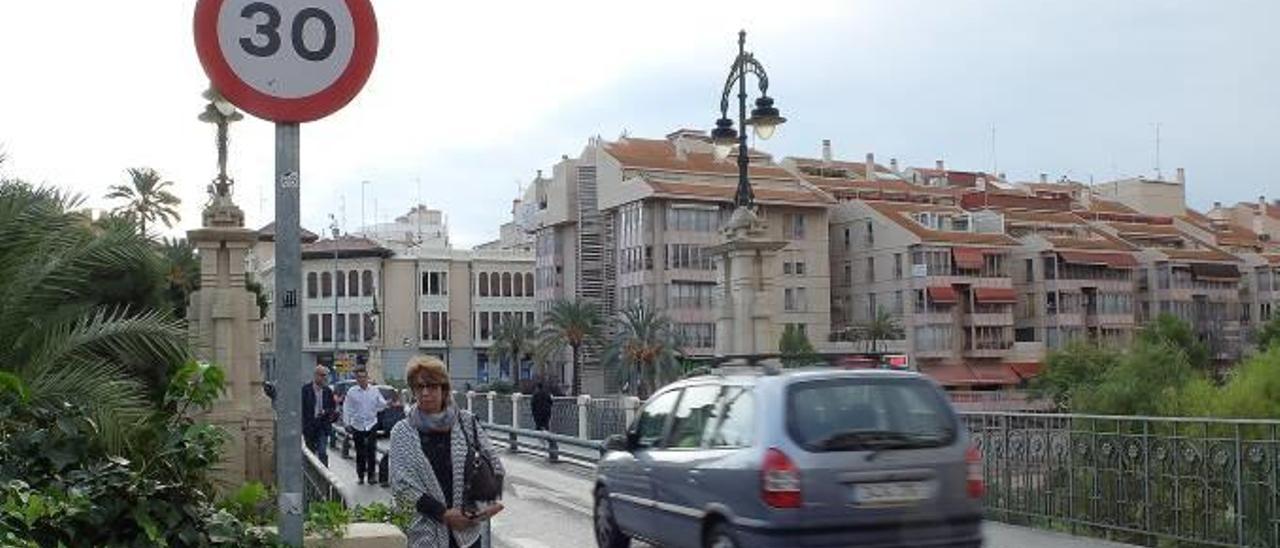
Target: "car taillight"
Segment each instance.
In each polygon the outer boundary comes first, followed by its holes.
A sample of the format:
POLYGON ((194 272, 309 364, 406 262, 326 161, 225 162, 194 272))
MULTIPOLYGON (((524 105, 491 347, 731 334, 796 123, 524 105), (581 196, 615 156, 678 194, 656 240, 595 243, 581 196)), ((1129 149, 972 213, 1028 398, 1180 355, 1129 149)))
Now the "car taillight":
POLYGON ((768 505, 774 508, 799 508, 802 502, 801 483, 801 477, 800 472, 786 454, 776 448, 771 448, 766 452, 761 472, 761 492, 763 501, 768 505))
POLYGON ((965 457, 967 469, 966 486, 967 495, 971 498, 981 498, 985 493, 985 486, 982 473, 982 456, 976 447, 971 446, 966 450, 965 457))

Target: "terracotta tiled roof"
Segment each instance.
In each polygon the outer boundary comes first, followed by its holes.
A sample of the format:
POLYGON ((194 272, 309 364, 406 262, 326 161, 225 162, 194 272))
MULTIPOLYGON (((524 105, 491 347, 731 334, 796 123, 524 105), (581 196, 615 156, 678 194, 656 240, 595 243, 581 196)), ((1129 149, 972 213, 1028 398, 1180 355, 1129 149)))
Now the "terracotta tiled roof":
POLYGON ((1240 260, 1233 255, 1219 250, 1211 249, 1158 249, 1171 259, 1183 261, 1221 261, 1236 262, 1240 260))
POLYGON ((880 180, 870 181, 863 179, 855 179, 809 176, 804 176, 805 180, 830 193, 839 193, 845 191, 901 192, 906 193, 917 192, 926 187, 920 187, 898 180, 880 180))
MULTIPOLYGON (((657 196, 670 198, 702 200, 720 202, 733 202, 736 192, 736 182, 732 184, 706 181, 702 183, 673 182, 646 180, 657 196)), ((797 183, 795 188, 780 188, 776 185, 754 184, 752 188, 756 201, 764 204, 787 205, 805 205, 818 206, 833 203, 831 199, 819 193, 805 189, 797 183)))
POLYGON ((381 246, 375 242, 366 238, 353 236, 341 236, 337 240, 327 239, 303 245, 302 252, 303 258, 331 258, 336 252, 339 258, 370 257, 388 257, 394 254, 391 250, 381 246))
MULTIPOLYGON (((258 241, 274 241, 276 228, 276 224, 274 221, 257 230, 258 241)), ((314 242, 319 239, 318 235, 300 227, 301 242, 308 243, 314 242)))
MULTIPOLYGON (((1266 215, 1276 219, 1280 219, 1280 205, 1273 203, 1268 203, 1264 212, 1266 215)), ((1240 202, 1236 207, 1245 207, 1256 212, 1258 209, 1258 202, 1240 202)))
POLYGON ((1087 210, 1102 213, 1109 213, 1132 214, 1137 215, 1141 212, 1119 202, 1108 200, 1094 196, 1090 198, 1090 202, 1087 210))
POLYGON ((927 211, 932 212, 963 214, 964 211, 956 207, 928 204, 885 202, 869 202, 865 204, 927 242, 956 244, 1012 246, 1019 244, 1016 240, 1002 233, 978 233, 941 231, 929 229, 909 217, 910 213, 927 211))
MULTIPOLYGON (((846 170, 859 177, 863 176, 866 172, 866 162, 853 162, 834 160, 829 162, 819 159, 796 157, 789 158, 798 166, 807 167, 829 167, 842 170, 846 170)), ((876 163, 874 166, 876 172, 880 173, 891 174, 891 170, 883 165, 876 163)))
MULTIPOLYGON (((734 175, 738 173, 737 163, 731 158, 724 160, 716 160, 712 154, 691 152, 679 157, 675 146, 671 141, 633 138, 627 137, 614 142, 604 143, 604 150, 616 159, 626 168, 692 173, 734 175)), ((752 178, 770 178, 788 180, 795 180, 794 176, 781 168, 773 165, 751 165, 748 172, 752 178)))
POLYGON ((1272 265, 1280 266, 1280 254, 1265 254, 1261 256, 1269 262, 1272 265))
POLYGON ((1008 220, 1038 223, 1079 225, 1087 224, 1084 220, 1074 213, 1063 212, 1029 211, 1012 209, 1000 211, 1008 220))
POLYGON ((1116 229, 1123 235, 1146 236, 1180 236, 1183 234, 1175 226, 1169 225, 1138 223, 1118 222, 1110 222, 1109 225, 1116 229))
POLYGON ((1108 234, 1101 232, 1093 232, 1095 238, 1087 239, 1064 237, 1045 237, 1056 249, 1089 250, 1134 251, 1138 248, 1108 234))
POLYGON ((1033 192, 1055 192, 1068 194, 1084 190, 1085 185, 1075 182, 1063 183, 1059 182, 1053 183, 1046 183, 1031 182, 1027 183, 1020 183, 1020 186, 1024 187, 1033 192))

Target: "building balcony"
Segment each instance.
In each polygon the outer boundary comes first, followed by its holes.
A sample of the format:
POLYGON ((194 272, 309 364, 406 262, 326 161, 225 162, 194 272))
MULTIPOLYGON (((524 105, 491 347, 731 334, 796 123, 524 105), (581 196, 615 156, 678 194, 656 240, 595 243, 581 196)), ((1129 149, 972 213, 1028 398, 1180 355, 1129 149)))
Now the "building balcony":
POLYGON ((1012 350, 1014 343, 1010 340, 1004 341, 981 341, 973 343, 962 351, 963 355, 967 357, 982 358, 996 358, 1005 357, 1012 350))
POLYGON ((974 313, 963 316, 963 325, 968 326, 991 326, 1002 327, 1014 325, 1013 312, 1006 312, 1004 313, 974 313))
POLYGON ((928 286, 932 287, 937 286, 967 285, 974 287, 1013 288, 1012 278, 1008 276, 991 277, 952 275, 934 275, 932 274, 923 278, 916 278, 925 282, 917 288, 928 286))
POLYGON ((948 324, 954 324, 955 318, 951 312, 923 312, 919 313, 908 314, 912 319, 912 325, 925 325, 948 324))
POLYGON ((1059 326, 1066 327, 1083 327, 1085 324, 1084 314, 1077 312, 1050 312, 1043 317, 1043 325, 1047 327, 1059 326))
POLYGON ((1116 280, 1112 279, 1092 280, 1064 279, 1045 280, 1044 284, 1046 291, 1052 292, 1057 291, 1073 293, 1077 293, 1086 288, 1094 288, 1101 292, 1119 293, 1124 292, 1133 292, 1136 288, 1134 280, 1116 280))
POLYGON ((915 350, 912 354, 919 359, 943 359, 952 357, 954 351, 949 348, 945 349, 915 350))

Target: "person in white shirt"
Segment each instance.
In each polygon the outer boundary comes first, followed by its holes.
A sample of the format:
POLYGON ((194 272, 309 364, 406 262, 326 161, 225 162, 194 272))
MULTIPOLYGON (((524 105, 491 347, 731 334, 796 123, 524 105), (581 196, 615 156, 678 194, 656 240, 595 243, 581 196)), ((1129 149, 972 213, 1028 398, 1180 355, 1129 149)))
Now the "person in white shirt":
POLYGON ((350 388, 346 394, 343 404, 343 420, 347 430, 351 435, 356 454, 356 467, 359 485, 365 483, 366 477, 371 484, 377 482, 376 467, 376 437, 377 413, 386 408, 388 404, 378 389, 370 385, 367 371, 362 368, 355 372, 357 385, 350 388))

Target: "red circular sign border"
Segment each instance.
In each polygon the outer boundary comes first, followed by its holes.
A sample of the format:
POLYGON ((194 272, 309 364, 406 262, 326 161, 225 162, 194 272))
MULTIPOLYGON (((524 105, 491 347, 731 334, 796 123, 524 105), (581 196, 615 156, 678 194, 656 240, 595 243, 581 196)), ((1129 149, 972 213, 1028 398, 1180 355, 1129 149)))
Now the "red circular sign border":
POLYGON ((355 36, 353 51, 347 66, 335 82, 323 90, 310 96, 289 99, 270 96, 251 87, 238 77, 223 56, 217 34, 218 15, 225 0, 198 0, 195 11, 194 32, 197 54, 205 72, 219 92, 236 106, 260 118, 284 123, 299 123, 317 120, 340 110, 357 95, 371 74, 376 57, 378 38, 377 22, 370 0, 344 0, 351 14, 355 36))

